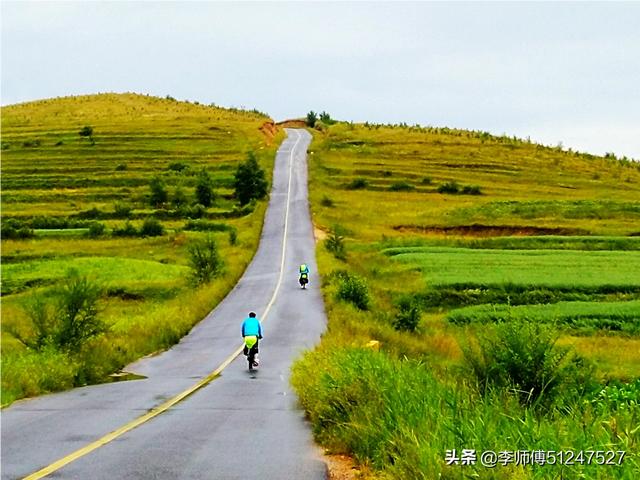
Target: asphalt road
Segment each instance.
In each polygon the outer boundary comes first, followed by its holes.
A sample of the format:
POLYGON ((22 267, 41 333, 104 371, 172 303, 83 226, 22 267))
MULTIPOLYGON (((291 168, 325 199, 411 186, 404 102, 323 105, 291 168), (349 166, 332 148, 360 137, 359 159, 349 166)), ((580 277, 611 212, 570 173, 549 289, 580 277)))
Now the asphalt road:
POLYGON ((261 367, 256 373, 249 373, 244 356, 238 356, 212 381, 166 411, 84 455, 79 454, 48 477, 70 479, 326 479, 326 467, 288 382, 290 365, 300 352, 316 344, 325 328, 326 318, 317 280, 313 233, 307 198, 306 151, 312 137, 305 130, 287 130, 288 136, 277 153, 270 201, 258 251, 241 280, 228 296, 176 346, 161 355, 143 359, 127 367, 127 371, 146 375, 147 379, 98 385, 18 402, 1 412, 1 479, 23 478, 91 444, 196 384, 222 364, 241 346, 240 328, 242 320, 251 309, 263 318, 264 338, 261 342, 261 367), (302 291, 297 282, 297 266, 307 262, 311 271, 311 284, 302 291))

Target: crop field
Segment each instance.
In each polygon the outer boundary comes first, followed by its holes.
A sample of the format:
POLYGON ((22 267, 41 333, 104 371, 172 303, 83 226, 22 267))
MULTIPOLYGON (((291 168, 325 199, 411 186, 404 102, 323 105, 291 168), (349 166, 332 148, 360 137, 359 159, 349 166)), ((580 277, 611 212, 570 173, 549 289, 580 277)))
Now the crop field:
POLYGON ((305 356, 295 365, 293 380, 320 442, 332 451, 349 453, 384 478, 592 478, 634 478, 640 467, 640 281, 640 166, 634 162, 541 146, 522 139, 444 128, 339 123, 322 127, 315 134, 310 156, 310 200, 319 240, 317 254, 330 325, 319 349, 305 356), (446 449, 510 449, 513 444, 524 450, 611 447, 628 452, 624 465, 616 470, 595 470, 585 464, 567 468, 454 469, 444 464, 446 449), (581 428, 598 423, 602 429, 581 428))
POLYGON ((84 384, 104 381, 130 361, 172 345, 219 302, 241 275, 257 247, 266 205, 262 201, 241 208, 232 194, 236 166, 252 151, 270 179, 275 149, 281 138, 268 117, 259 113, 132 94, 105 94, 81 97, 68 97, 2 107, 2 405, 10 404, 15 399, 84 384), (73 351, 25 345, 37 338, 38 320, 53 314, 72 278, 85 279, 100 292, 95 313, 107 330, 73 351), (194 285, 189 253, 191 246, 205 238, 214 238, 224 267, 210 283, 194 285), (195 189, 205 172, 215 195, 209 205, 202 205, 195 189), (32 307, 45 302, 43 317, 34 316, 32 307), (165 193, 154 201, 153 178, 165 193))
POLYGON ((392 249, 393 259, 421 272, 429 285, 444 285, 459 284, 466 285, 470 288, 504 284, 522 285, 533 289, 541 286, 574 290, 586 289, 616 291, 640 291, 640 251, 624 251, 530 250, 470 249, 464 248, 425 247, 421 248, 392 249))

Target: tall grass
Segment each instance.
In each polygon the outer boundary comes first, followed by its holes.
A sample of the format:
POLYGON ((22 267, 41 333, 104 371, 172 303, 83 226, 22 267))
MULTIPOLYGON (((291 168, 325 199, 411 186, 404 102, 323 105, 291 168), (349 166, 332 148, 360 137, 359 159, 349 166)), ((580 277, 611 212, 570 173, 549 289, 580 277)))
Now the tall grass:
POLYGON ((490 389, 482 396, 463 377, 453 376, 439 380, 429 370, 429 366, 419 361, 394 359, 384 353, 363 349, 322 349, 305 355, 294 367, 292 382, 311 421, 316 438, 334 452, 347 452, 391 478, 431 479, 436 478, 600 478, 633 479, 640 467, 640 460, 638 456, 640 411, 631 404, 602 401, 595 393, 590 397, 564 399, 545 414, 528 407, 522 407, 517 396, 506 390, 490 389), (445 452, 451 450, 475 449, 478 453, 488 450, 496 451, 624 450, 628 454, 621 466, 576 465, 563 467, 558 465, 518 467, 511 465, 488 469, 479 465, 446 465, 445 452))

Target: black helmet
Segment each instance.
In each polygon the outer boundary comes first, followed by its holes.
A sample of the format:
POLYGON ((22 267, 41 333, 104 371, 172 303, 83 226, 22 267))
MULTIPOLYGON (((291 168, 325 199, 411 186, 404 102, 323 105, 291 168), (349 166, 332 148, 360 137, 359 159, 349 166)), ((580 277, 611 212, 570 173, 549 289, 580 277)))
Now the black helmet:
POLYGON ((249 315, 250 318, 254 318, 256 317, 256 313, 254 312, 250 312, 249 315))

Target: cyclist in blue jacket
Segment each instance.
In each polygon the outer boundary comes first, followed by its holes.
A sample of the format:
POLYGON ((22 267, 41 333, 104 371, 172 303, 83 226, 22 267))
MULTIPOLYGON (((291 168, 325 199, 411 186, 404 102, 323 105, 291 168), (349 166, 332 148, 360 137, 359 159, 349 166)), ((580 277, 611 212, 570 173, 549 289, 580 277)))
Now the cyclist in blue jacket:
POLYGON ((242 334, 245 344, 243 352, 245 356, 249 354, 249 349, 253 349, 256 354, 256 361, 257 363, 258 341, 263 338, 261 324, 255 312, 250 312, 248 317, 243 321, 242 328, 242 334))

